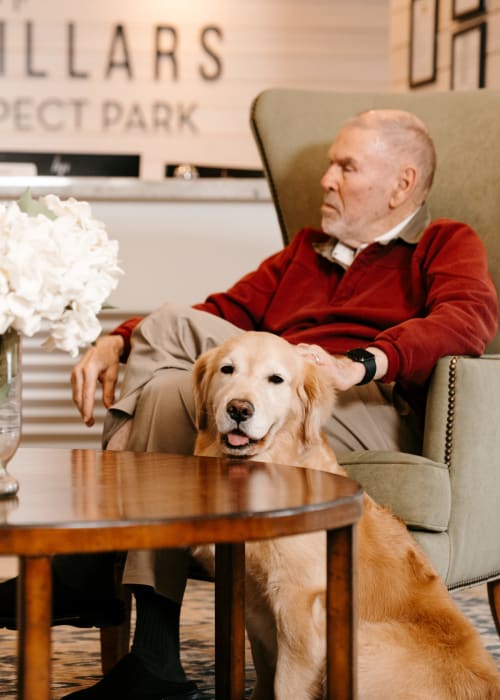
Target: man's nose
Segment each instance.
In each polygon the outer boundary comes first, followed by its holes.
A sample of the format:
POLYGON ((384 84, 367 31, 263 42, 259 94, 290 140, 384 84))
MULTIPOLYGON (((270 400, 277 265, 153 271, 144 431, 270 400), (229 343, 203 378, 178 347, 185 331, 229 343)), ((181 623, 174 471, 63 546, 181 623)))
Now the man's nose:
POLYGON ((337 190, 339 185, 339 169, 336 165, 331 165, 326 171, 323 176, 321 180, 321 184, 322 188, 326 191, 331 190, 337 190))

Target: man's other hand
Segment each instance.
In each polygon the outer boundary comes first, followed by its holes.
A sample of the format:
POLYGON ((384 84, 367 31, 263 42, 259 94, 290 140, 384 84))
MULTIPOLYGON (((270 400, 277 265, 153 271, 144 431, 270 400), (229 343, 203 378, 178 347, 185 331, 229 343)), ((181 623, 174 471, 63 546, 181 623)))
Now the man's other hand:
POLYGON ((114 401, 120 363, 120 357, 124 347, 124 342, 122 337, 118 335, 107 335, 99 338, 93 346, 89 348, 85 354, 74 367, 71 374, 72 396, 85 424, 90 427, 94 424, 94 415, 95 397, 97 389, 97 382, 102 383, 102 395, 104 406, 108 409, 114 401))

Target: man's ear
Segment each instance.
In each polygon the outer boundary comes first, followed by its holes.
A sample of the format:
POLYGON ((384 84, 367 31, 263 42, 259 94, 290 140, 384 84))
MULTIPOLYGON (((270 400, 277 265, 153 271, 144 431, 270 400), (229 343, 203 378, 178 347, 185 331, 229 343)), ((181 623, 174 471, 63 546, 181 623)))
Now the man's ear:
POLYGON ((392 209, 396 209, 407 201, 412 195, 415 189, 417 178, 417 171, 415 166, 405 166, 399 171, 393 193, 389 201, 389 207, 392 209))

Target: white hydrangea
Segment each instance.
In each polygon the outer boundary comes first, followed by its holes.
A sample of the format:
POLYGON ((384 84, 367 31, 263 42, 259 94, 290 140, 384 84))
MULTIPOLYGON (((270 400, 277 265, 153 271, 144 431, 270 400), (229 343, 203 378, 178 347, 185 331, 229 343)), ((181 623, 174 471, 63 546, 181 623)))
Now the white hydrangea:
POLYGON ((122 271, 118 265, 118 242, 109 240, 103 223, 92 218, 90 205, 72 198, 63 201, 53 194, 34 201, 28 193, 19 201, 0 205, 0 335, 10 327, 30 337, 47 326, 48 336, 43 346, 49 349, 58 348, 76 356, 79 348, 93 342, 100 333, 101 327, 97 315, 112 291, 116 288, 122 271))

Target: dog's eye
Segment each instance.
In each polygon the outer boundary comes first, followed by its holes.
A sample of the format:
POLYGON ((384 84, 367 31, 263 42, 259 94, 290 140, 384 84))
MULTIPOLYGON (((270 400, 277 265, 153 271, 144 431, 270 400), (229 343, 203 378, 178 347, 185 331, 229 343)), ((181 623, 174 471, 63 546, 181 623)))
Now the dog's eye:
POLYGON ((226 374, 231 374, 234 372, 234 368, 232 365, 228 364, 227 365, 223 365, 220 369, 221 373, 226 374))
POLYGON ((273 374, 268 377, 268 380, 270 383, 277 384, 283 383, 284 379, 280 375, 276 374, 273 374))

